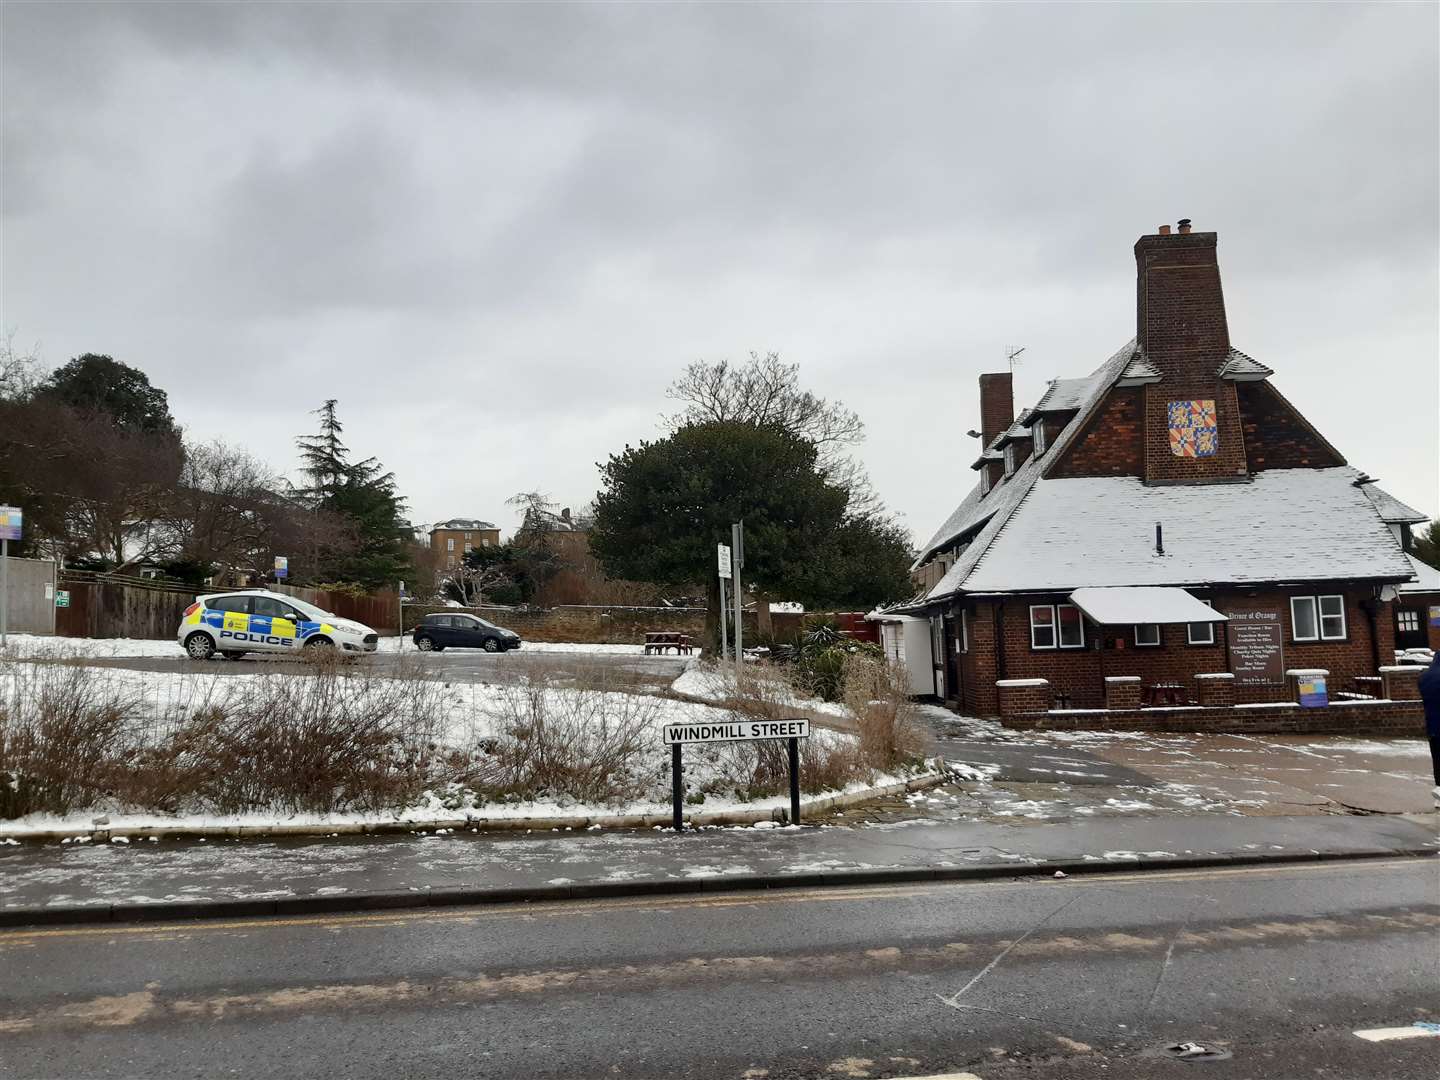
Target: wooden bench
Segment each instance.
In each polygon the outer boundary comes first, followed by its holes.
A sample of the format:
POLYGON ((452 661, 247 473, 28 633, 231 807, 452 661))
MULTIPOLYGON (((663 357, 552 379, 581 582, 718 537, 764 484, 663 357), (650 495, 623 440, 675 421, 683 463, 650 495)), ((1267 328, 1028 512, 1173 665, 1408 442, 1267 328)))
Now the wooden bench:
POLYGON ((662 654, 672 649, 678 654, 691 654, 694 649, 690 635, 676 632, 646 632, 643 651, 644 655, 662 654))

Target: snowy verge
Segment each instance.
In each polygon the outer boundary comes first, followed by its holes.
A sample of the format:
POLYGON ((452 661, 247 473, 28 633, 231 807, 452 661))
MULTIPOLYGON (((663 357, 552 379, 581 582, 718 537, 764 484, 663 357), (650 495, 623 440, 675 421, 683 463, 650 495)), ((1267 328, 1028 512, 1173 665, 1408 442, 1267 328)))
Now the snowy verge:
MULTIPOLYGON (((697 701, 722 704, 733 698, 736 692, 734 671, 727 668, 691 663, 681 675, 671 683, 671 690, 677 695, 697 701)), ((851 713, 843 704, 825 701, 817 698, 804 698, 792 691, 787 693, 787 705, 815 713, 849 719, 851 713)))
MULTIPOLYGON (((241 838, 357 835, 455 831, 514 831, 525 830, 578 831, 670 827, 673 808, 657 802, 636 803, 619 810, 612 807, 552 802, 529 802, 469 809, 462 816, 446 810, 442 802, 432 796, 431 800, 395 814, 333 813, 274 817, 261 814, 219 815, 112 814, 99 819, 104 823, 39 815, 0 824, 0 842, 122 843, 153 838, 241 838)), ((868 782, 850 783, 844 790, 801 796, 801 817, 943 784, 949 776, 938 758, 922 771, 906 776, 881 773, 868 782)), ((789 797, 775 796, 746 802, 726 801, 704 807, 687 806, 682 817, 688 826, 751 824, 761 828, 788 821, 789 797)))

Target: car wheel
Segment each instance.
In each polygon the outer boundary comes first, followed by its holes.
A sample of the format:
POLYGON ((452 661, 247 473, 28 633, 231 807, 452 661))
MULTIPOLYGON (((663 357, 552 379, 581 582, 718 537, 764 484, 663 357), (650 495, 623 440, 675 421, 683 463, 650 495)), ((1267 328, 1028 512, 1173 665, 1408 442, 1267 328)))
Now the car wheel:
POLYGON ((323 637, 313 637, 306 642, 304 647, 310 649, 333 649, 333 643, 329 638, 323 637))
POLYGON ((203 632, 197 632, 191 634, 185 641, 185 650, 192 659, 199 660, 208 660, 215 652, 215 646, 209 635, 203 632))
POLYGON ((488 653, 495 653, 501 651, 501 646, 497 639, 493 638, 488 638, 484 640, 483 649, 488 653))
POLYGON ((420 637, 415 640, 416 647, 420 651, 432 651, 435 647, 433 641, 428 637, 420 637))

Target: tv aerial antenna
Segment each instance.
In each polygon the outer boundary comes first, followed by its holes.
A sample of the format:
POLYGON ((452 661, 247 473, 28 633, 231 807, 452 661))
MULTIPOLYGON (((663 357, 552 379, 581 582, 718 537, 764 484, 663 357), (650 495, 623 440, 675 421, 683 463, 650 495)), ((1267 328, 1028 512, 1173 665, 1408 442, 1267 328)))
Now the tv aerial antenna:
POLYGON ((1022 346, 1015 346, 1011 345, 1006 347, 1006 356, 1012 378, 1018 363, 1018 357, 1024 352, 1026 347, 1022 346))

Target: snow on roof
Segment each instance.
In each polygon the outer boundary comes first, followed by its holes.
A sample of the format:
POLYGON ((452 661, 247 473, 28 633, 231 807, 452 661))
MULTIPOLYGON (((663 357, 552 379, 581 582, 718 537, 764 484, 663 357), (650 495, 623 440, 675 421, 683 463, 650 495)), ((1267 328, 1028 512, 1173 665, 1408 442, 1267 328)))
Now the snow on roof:
MULTIPOLYGON (((916 570, 938 550, 949 545, 966 533, 997 517, 996 529, 1016 506, 1039 474, 1043 463, 1053 459, 1084 425, 1089 415, 1135 351, 1135 343, 1133 339, 1084 380, 1056 380, 1087 384, 1084 394, 1072 391, 1081 402, 1079 414, 1068 423, 1049 452, 1040 458, 1029 457, 1012 476, 1005 478, 986 495, 982 495, 978 482, 921 550, 911 569, 916 570)), ((946 579, 962 566, 968 570, 983 549, 979 541, 987 538, 983 532, 973 544, 976 553, 968 562, 962 557, 951 569, 946 579)))
POLYGON ((1140 350, 1136 349, 1131 359, 1120 376, 1123 381, 1132 384, 1161 381, 1161 372, 1152 365, 1140 350))
POLYGON ((1035 480, 1019 507, 997 531, 1000 536, 969 567, 961 559, 929 595, 933 600, 963 588, 969 593, 1066 589, 1093 586, 1315 581, 1343 579, 1408 579, 1414 573, 1394 536, 1353 481, 1361 474, 1345 466, 1325 469, 1267 470, 1244 482, 1207 485, 1199 498, 1193 486, 1148 486, 1133 476, 1035 480), (1165 556, 1155 555, 1155 523, 1162 523, 1165 556))
POLYGON ((1440 571, 1407 553, 1406 557, 1412 568, 1416 580, 1399 585, 1399 590, 1402 594, 1440 592, 1440 571))
POLYGON ((1029 420, 1037 419, 1040 413, 1069 411, 1080 408, 1092 383, 1093 376, 1081 378, 1059 378, 1050 380, 1048 388, 1030 412, 1029 420))
POLYGON ((496 527, 492 522, 476 519, 456 518, 434 524, 431 528, 431 532, 444 529, 453 530, 478 529, 482 530, 495 529, 496 527))
POLYGON ((1420 513, 1372 483, 1366 483, 1361 488, 1375 506, 1382 520, 1388 523, 1403 523, 1416 524, 1428 520, 1427 515, 1420 513))
POLYGON ((1072 592, 1069 599, 1097 624, 1112 626, 1148 623, 1172 624, 1228 621, 1227 617, 1182 589, 1174 587, 1132 586, 1128 587, 1081 587, 1072 592))
POLYGON ((1260 381, 1273 374, 1273 370, 1237 349, 1231 348, 1226 357, 1217 370, 1218 377, 1241 381, 1260 381))

